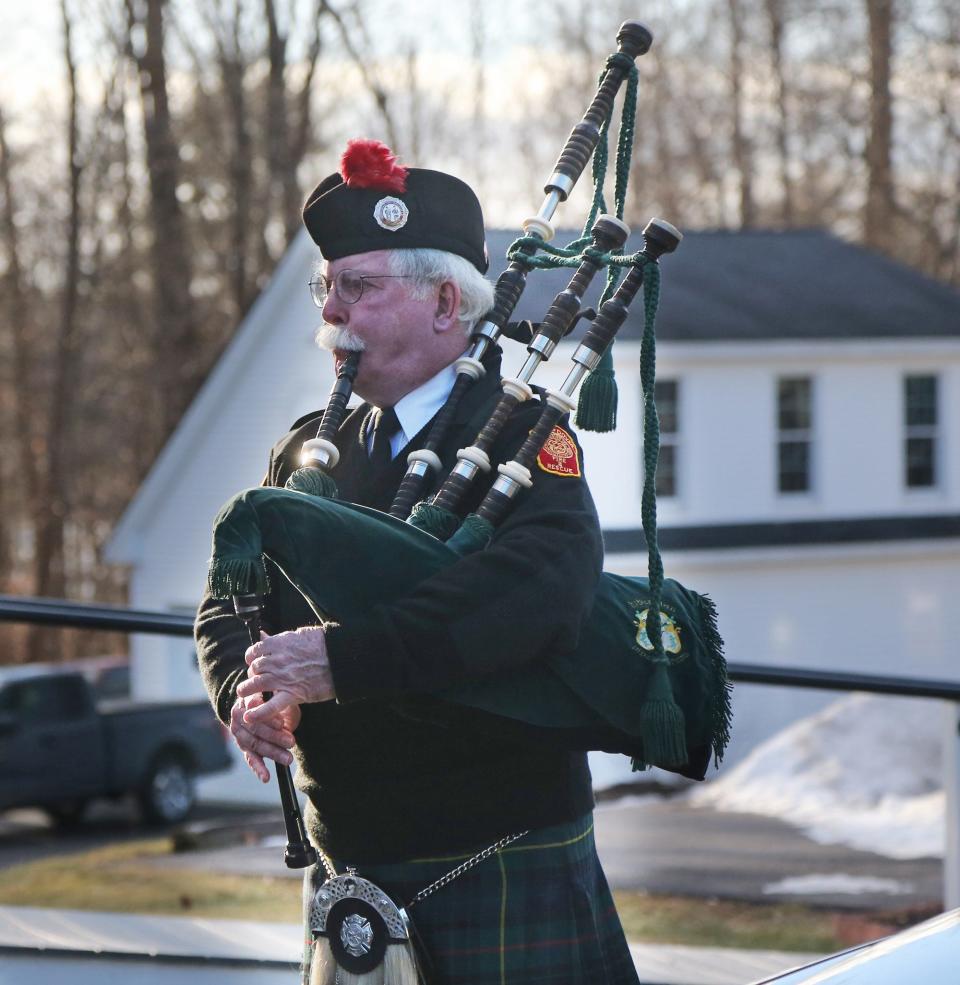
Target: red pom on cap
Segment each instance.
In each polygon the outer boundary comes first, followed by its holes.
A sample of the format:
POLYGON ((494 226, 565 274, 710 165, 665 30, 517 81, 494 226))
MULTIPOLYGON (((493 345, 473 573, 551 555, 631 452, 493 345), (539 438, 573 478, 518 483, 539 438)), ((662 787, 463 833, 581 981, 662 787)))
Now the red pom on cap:
POLYGON ((396 157, 390 149, 380 141, 365 139, 356 139, 348 141, 340 163, 340 173, 348 188, 370 188, 396 192, 404 192, 406 187, 407 168, 396 163, 396 157))

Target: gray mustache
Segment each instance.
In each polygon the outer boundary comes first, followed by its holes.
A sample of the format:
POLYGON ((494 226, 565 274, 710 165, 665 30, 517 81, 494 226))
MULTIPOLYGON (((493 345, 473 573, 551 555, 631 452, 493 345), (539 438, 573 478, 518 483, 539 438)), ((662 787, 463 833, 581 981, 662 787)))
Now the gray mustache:
POLYGON ((319 348, 331 351, 337 350, 344 351, 363 351, 365 347, 365 342, 345 327, 332 325, 324 323, 316 329, 314 338, 316 344, 319 348))

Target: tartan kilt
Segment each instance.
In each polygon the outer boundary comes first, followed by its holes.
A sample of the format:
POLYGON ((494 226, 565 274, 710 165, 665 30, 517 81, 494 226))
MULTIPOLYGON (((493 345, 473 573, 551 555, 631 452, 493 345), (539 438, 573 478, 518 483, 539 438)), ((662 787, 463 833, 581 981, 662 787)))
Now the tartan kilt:
MULTIPOLYGON (((639 985, 637 973, 595 848, 592 813, 575 821, 532 831, 411 908, 409 914, 432 961, 430 985, 639 985)), ((378 884, 402 904, 409 902, 417 893, 486 846, 462 854, 391 864, 355 865, 359 875, 378 884)), ((320 864, 304 878, 305 906, 325 876, 320 864)), ((346 863, 336 859, 335 869, 342 872, 346 863)))

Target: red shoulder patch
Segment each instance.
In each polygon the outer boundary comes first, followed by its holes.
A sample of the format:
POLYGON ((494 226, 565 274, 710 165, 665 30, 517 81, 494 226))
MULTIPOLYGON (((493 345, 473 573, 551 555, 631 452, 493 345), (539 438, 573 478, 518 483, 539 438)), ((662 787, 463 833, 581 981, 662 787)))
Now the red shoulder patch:
POLYGON ((581 477, 581 471, 577 447, 571 436, 562 427, 556 426, 552 431, 537 457, 537 464, 542 470, 551 474, 570 477, 581 477))

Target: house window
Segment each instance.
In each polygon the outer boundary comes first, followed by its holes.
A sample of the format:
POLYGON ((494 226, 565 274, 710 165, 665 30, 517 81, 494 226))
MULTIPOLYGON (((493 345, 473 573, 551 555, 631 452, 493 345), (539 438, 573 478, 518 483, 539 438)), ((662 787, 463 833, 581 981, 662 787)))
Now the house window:
POLYGON ((807 377, 779 378, 777 392, 777 414, 778 436, 777 450, 778 468, 778 490, 782 493, 798 493, 810 491, 812 483, 811 475, 812 425, 812 380, 807 377))
POLYGON ((673 497, 677 495, 678 481, 678 445, 679 435, 678 380, 662 380, 655 383, 654 395, 659 420, 660 444, 655 486, 657 497, 673 497))
POLYGON ((932 375, 907 375, 904 379, 904 408, 905 442, 904 451, 905 483, 908 488, 932 487, 936 485, 936 456, 938 415, 937 396, 937 377, 932 375))

